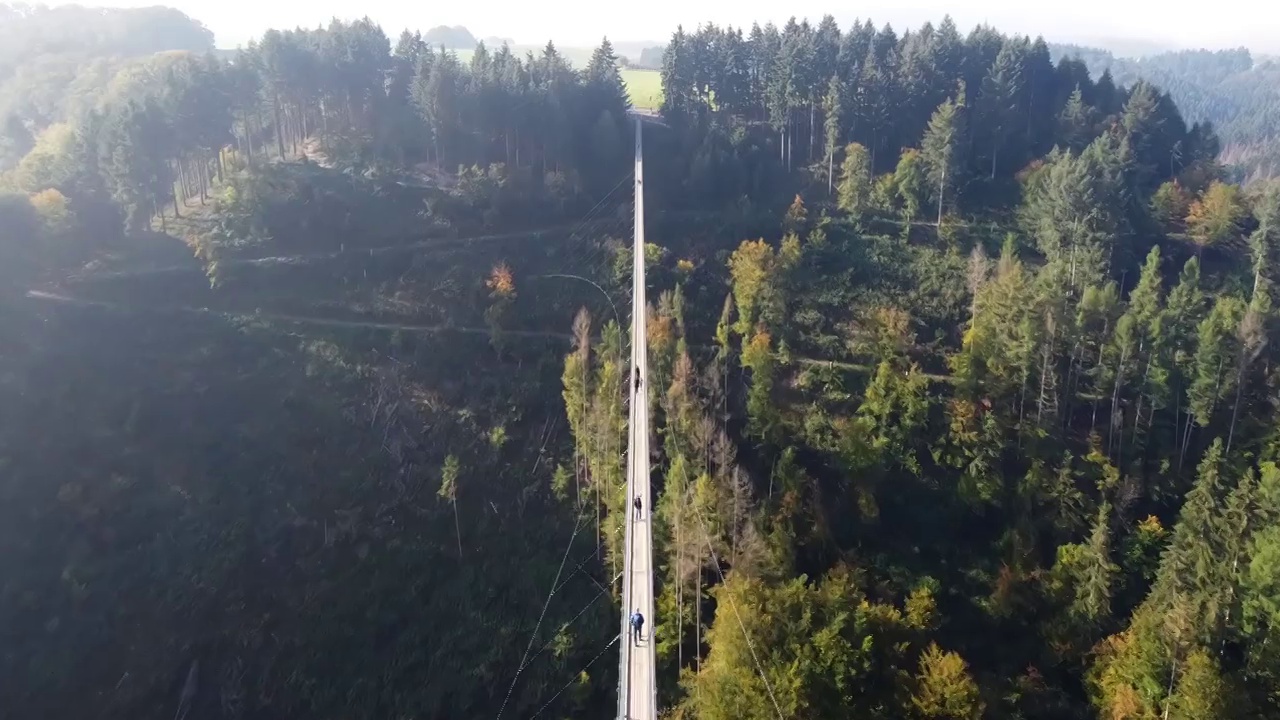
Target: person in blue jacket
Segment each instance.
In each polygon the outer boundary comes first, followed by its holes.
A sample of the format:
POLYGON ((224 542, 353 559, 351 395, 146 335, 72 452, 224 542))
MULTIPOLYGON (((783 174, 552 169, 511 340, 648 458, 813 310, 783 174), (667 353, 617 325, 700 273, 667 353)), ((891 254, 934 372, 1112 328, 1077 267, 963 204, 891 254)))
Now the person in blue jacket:
POLYGON ((632 630, 632 636, 633 644, 638 646, 639 642, 642 638, 642 629, 644 621, 643 616, 637 608, 632 614, 630 619, 632 630))

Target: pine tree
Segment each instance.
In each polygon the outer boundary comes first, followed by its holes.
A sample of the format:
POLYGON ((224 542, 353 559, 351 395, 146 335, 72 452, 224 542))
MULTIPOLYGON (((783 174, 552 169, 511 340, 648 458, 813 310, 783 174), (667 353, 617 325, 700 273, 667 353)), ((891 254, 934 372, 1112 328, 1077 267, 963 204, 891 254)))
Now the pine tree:
POLYGON ((1138 284, 1130 295, 1126 315, 1131 315, 1138 335, 1135 363, 1138 396, 1133 419, 1135 453, 1140 451, 1157 412, 1168 406, 1168 379, 1170 371, 1163 307, 1161 301, 1161 251, 1158 246, 1152 248, 1141 270, 1138 284))
POLYGON ((459 104, 463 91, 463 71, 455 55, 443 50, 438 56, 421 59, 413 84, 412 95, 414 103, 431 133, 433 140, 435 161, 443 167, 447 167, 446 148, 452 149, 458 129, 460 116, 459 104))
POLYGON ((137 232, 144 229, 151 218, 159 212, 161 203, 169 199, 173 189, 172 173, 168 160, 173 154, 174 136, 172 127, 153 99, 140 106, 133 102, 109 114, 99 135, 98 163, 111 194, 126 211, 126 227, 137 232))
POLYGON ((921 155, 930 189, 937 203, 938 210, 937 223, 940 228, 946 200, 959 183, 960 161, 959 146, 964 132, 963 105, 949 99, 942 103, 934 113, 922 142, 921 155))
POLYGON ((851 143, 845 149, 845 158, 842 165, 841 178, 838 190, 838 207, 858 219, 870 206, 872 186, 870 159, 864 147, 857 143, 851 143))
MULTIPOLYGON (((1252 514, 1253 530, 1247 542, 1246 555, 1240 569, 1240 628, 1244 643, 1248 650, 1248 676, 1263 687, 1275 687, 1275 682, 1280 679, 1280 600, 1280 470, 1272 461, 1261 465, 1259 481, 1254 492, 1254 506, 1252 514)), ((1276 701, 1273 695, 1269 706, 1274 709, 1276 701)))
POLYGON ((1079 153, 1092 141, 1095 110, 1084 102, 1082 91, 1078 83, 1068 99, 1059 117, 1058 128, 1058 133, 1064 144, 1071 152, 1079 153))
POLYGON ((891 83, 887 69, 883 68, 875 47, 870 47, 853 90, 851 121, 852 137, 863 142, 870 150, 873 168, 878 167, 876 157, 889 131, 889 123, 892 111, 891 100, 891 83))
POLYGON ((1280 269, 1280 209, 1280 185, 1272 184, 1265 188, 1255 203, 1253 211, 1258 223, 1257 229, 1250 235, 1249 246, 1253 261, 1254 279, 1251 297, 1257 297, 1260 292, 1265 292, 1273 282, 1272 278, 1280 269))
POLYGON ((805 231, 808 217, 808 213, 801 195, 797 194, 785 214, 782 226, 784 232, 791 234, 799 235, 805 231))
POLYGON ((460 462, 455 455, 450 454, 446 458, 441 471, 441 484, 437 494, 441 498, 447 500, 451 503, 455 519, 455 526, 459 557, 463 554, 460 531, 460 524, 457 505, 457 483, 460 472, 460 462))
POLYGON ((1166 230, 1171 230, 1179 226, 1184 221, 1190 206, 1191 198, 1176 179, 1162 183, 1152 196, 1150 203, 1152 218, 1166 230))
POLYGON ((1023 221, 1034 236, 1041 251, 1050 262, 1059 261, 1067 270, 1067 285, 1074 291, 1103 282, 1114 260, 1115 249, 1127 231, 1124 209, 1127 201, 1122 179, 1112 163, 1115 150, 1104 137, 1092 143, 1080 157, 1057 153, 1046 159, 1046 165, 1029 180, 1022 210, 1023 221))
POLYGON ((747 413, 752 434, 761 439, 770 439, 776 424, 776 411, 772 396, 774 382, 775 362, 769 333, 758 329, 749 339, 744 340, 741 357, 742 368, 750 370, 751 383, 747 399, 747 413))
POLYGON ((1019 46, 1016 41, 1006 41, 991 68, 983 79, 978 99, 978 116, 988 135, 987 141, 990 158, 990 178, 995 179, 1002 150, 1014 148, 1012 137, 1020 126, 1018 119, 1023 103, 1024 87, 1019 46))
MULTIPOLYGON (((1187 390, 1187 408, 1199 426, 1207 428, 1220 401, 1230 393, 1236 378, 1233 368, 1237 353, 1236 332, 1247 308, 1239 299, 1228 296, 1221 296, 1208 315, 1197 327, 1196 345, 1190 385, 1187 390)), ((1183 439, 1184 450, 1189 437, 1189 426, 1183 439)))
POLYGON ((776 295, 775 279, 776 257, 772 248, 763 239, 753 241, 743 241, 731 256, 728 263, 733 282, 733 297, 736 301, 738 318, 735 328, 738 334, 744 336, 755 326, 758 316, 763 313, 766 306, 775 301, 776 295))
POLYGON ((1113 582, 1120 568, 1110 560, 1110 526, 1112 510, 1109 503, 1103 502, 1100 507, 1088 543, 1084 547, 1078 581, 1075 587, 1075 598, 1071 608, 1072 613, 1089 624, 1095 625, 1110 617, 1113 582))
POLYGON ((844 86, 838 75, 832 75, 828 85, 827 93, 823 103, 824 125, 828 171, 828 193, 832 191, 834 168, 834 158, 843 134, 842 129, 842 121, 844 102, 844 86))
POLYGON ((1163 553, 1152 592, 1144 603, 1145 609, 1157 614, 1168 611, 1177 603, 1183 603, 1196 637, 1208 647, 1217 647, 1216 641, 1220 639, 1220 622, 1230 589, 1230 567, 1223 567, 1223 554, 1226 549, 1222 519, 1227 494, 1223 477, 1224 463, 1224 447, 1221 439, 1215 439, 1200 464, 1195 484, 1188 493, 1168 545, 1163 553))
POLYGON ((907 148, 902 154, 893 175, 897 192, 903 203, 903 220, 909 226, 918 215, 928 194, 928 179, 922 154, 918 150, 907 148))
POLYGON ((754 108, 756 99, 751 92, 750 62, 749 49, 744 41, 741 29, 730 28, 725 31, 721 40, 717 45, 718 53, 716 62, 720 70, 714 89, 715 103, 718 108, 743 116, 749 116, 754 108))
POLYGON ((631 106, 629 96, 618 63, 618 59, 609 40, 604 38, 600 46, 595 49, 584 73, 585 86, 594 96, 593 101, 597 107, 612 114, 614 122, 622 122, 626 111, 631 106))
POLYGON ((969 674, 966 662, 957 654, 943 651, 935 644, 930 644, 920 658, 920 666, 911 700, 917 715, 922 718, 944 720, 976 720, 983 716, 984 704, 980 698, 978 687, 969 674))
POLYGON ((1170 720, 1199 720, 1222 719, 1232 716, 1228 709, 1231 692, 1210 652, 1203 649, 1198 649, 1191 652, 1186 659, 1173 694, 1168 700, 1163 718, 1170 720))

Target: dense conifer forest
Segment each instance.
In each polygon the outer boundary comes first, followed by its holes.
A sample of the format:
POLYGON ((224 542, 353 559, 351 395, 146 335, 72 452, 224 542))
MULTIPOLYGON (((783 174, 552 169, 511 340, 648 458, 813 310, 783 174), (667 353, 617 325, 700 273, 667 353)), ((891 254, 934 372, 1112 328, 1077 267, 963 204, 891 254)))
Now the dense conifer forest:
MULTIPOLYGON (((10 8, 0 11, 0 188, 0 709, 17 718, 567 718, 608 716, 616 710, 619 549, 627 505, 624 465, 634 126, 618 57, 607 39, 577 68, 551 43, 535 54, 479 44, 466 60, 408 31, 393 38, 368 18, 269 33, 236 52, 215 52, 202 25, 173 11, 10 8)), ((1189 720, 1280 717, 1280 446, 1273 291, 1280 278, 1280 186, 1232 183, 1219 134, 1152 81, 1091 72, 1088 59, 1054 59, 1046 41, 979 27, 963 35, 950 19, 910 29, 825 19, 749 27, 676 28, 663 54, 661 123, 645 127, 650 395, 654 412, 658 691, 665 717, 710 720, 820 718, 1189 720)))
POLYGON ((1143 78, 1169 90, 1182 112, 1192 119, 1212 122, 1223 141, 1223 159, 1233 177, 1246 180, 1267 179, 1280 175, 1280 65, 1274 57, 1256 57, 1244 48, 1223 51, 1189 50, 1162 53, 1137 59, 1118 58, 1104 51, 1067 45, 1050 47, 1055 56, 1082 59, 1093 74, 1111 71, 1117 82, 1130 85, 1143 78))

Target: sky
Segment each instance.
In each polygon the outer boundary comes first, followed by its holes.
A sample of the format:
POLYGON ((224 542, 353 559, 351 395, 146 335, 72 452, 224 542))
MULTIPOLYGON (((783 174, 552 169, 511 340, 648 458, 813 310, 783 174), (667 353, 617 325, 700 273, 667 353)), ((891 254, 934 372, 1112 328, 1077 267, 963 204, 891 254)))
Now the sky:
MULTIPOLYGON (((566 47, 593 46, 605 35, 615 42, 665 41, 678 23, 690 29, 703 22, 750 26, 752 21, 784 23, 790 15, 816 20, 830 12, 844 28, 857 17, 874 19, 878 27, 889 21, 897 31, 951 14, 963 33, 985 21, 1004 33, 1043 34, 1050 41, 1100 43, 1112 41, 1143 41, 1174 48, 1221 48, 1245 46, 1256 52, 1280 54, 1280 1, 1259 0, 1075 0, 1052 2, 1029 0, 875 0, 868 2, 729 0, 648 0, 642 3, 588 1, 470 0, 465 2, 417 3, 404 0, 254 0, 199 0, 106 0, 103 5, 124 6, 171 5, 198 19, 214 32, 218 47, 234 48, 272 27, 314 26, 333 17, 350 18, 368 15, 393 37, 403 28, 425 30, 436 25, 464 25, 478 37, 506 37, 518 44, 541 44, 550 39, 566 47)), ((80 4, 99 4, 93 0, 81 0, 80 4)))

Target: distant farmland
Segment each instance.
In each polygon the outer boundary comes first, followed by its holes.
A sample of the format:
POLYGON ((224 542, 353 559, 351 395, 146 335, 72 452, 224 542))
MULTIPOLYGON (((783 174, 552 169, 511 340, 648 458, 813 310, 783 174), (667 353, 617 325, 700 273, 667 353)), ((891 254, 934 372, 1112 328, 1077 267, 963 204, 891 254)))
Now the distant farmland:
POLYGON ((640 109, 659 109, 663 97, 660 72, 655 70, 633 69, 623 69, 622 78, 627 88, 633 107, 640 109))
MULTIPOLYGON (((623 80, 626 85, 633 107, 650 110, 660 108, 663 96, 659 71, 633 68, 621 70, 623 80)), ((591 48, 574 48, 566 47, 557 49, 573 67, 581 69, 589 60, 592 52, 591 48)), ((532 51, 536 55, 541 53, 541 49, 530 46, 514 46, 511 51, 523 56, 525 52, 532 51)), ((472 50, 453 50, 461 62, 469 63, 473 54, 472 50)))

